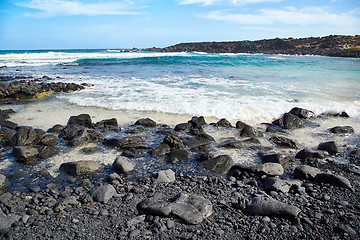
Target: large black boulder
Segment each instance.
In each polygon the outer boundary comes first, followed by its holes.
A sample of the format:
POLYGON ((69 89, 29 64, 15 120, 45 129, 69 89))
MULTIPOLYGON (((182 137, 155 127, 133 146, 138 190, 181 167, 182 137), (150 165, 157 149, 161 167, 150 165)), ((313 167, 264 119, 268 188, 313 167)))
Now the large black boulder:
POLYGON ((180 149, 184 147, 184 143, 183 141, 178 135, 174 134, 169 134, 171 135, 167 135, 163 140, 163 143, 167 144, 172 148, 180 149))
POLYGON ((37 132, 31 127, 26 126, 22 126, 20 127, 19 127, 12 141, 13 142, 13 146, 22 146, 31 145, 35 143, 35 142, 38 138, 37 132))
POLYGON ((295 107, 291 109, 289 113, 290 113, 299 117, 303 119, 309 119, 316 118, 316 117, 315 113, 309 110, 301 108, 295 107))
POLYGON ((227 119, 223 118, 224 119, 220 119, 215 125, 217 127, 222 127, 227 128, 232 127, 232 125, 227 119))
POLYGON ((282 128, 287 129, 292 129, 301 128, 303 125, 303 123, 301 119, 297 116, 290 113, 285 113, 279 120, 279 124, 282 128))
POLYGON ((81 114, 77 116, 71 116, 68 121, 68 125, 72 124, 74 125, 78 125, 87 127, 92 128, 93 126, 91 118, 89 114, 81 114))
POLYGON ((114 128, 118 127, 118 123, 116 118, 110 118, 112 119, 107 119, 100 121, 94 124, 96 125, 93 125, 97 128, 103 128, 107 129, 114 128))
POLYGON ((39 153, 39 151, 37 148, 29 146, 18 146, 13 149, 12 154, 16 159, 17 161, 27 163, 32 161, 35 160, 39 153))
POLYGON ((146 128, 153 128, 157 126, 156 122, 149 118, 142 118, 144 119, 140 119, 135 122, 134 125, 140 125, 146 128))
POLYGON ((353 127, 349 126, 337 126, 330 129, 331 134, 332 133, 337 133, 335 134, 344 133, 354 133, 354 131, 353 127))
POLYGON ((190 123, 194 126, 193 127, 199 126, 203 126, 207 124, 203 116, 197 117, 198 116, 193 116, 191 120, 188 122, 190 123))
POLYGON ((203 161, 199 163, 199 166, 203 167, 215 173, 220 174, 226 174, 233 165, 234 163, 232 159, 229 155, 221 155, 214 158, 212 158, 208 160, 203 161))
POLYGON ((247 125, 245 126, 244 126, 240 133, 240 136, 243 137, 263 137, 263 133, 260 131, 248 125, 247 125))
POLYGON ((323 150, 327 152, 331 155, 334 155, 339 152, 338 147, 335 141, 327 141, 329 142, 324 142, 319 144, 317 149, 319 150, 323 150))

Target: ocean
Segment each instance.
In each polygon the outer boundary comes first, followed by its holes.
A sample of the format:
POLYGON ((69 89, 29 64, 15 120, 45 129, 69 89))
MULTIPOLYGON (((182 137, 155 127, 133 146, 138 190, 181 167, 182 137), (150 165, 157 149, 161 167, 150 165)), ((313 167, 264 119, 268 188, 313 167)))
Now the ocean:
POLYGON ((255 122, 269 121, 296 106, 309 109, 318 114, 328 111, 345 111, 352 117, 360 118, 360 59, 323 57, 324 56, 303 56, 248 54, 222 54, 188 53, 125 52, 121 50, 52 50, 30 51, 0 51, 0 66, 8 66, 1 71, 7 74, 27 74, 37 77, 45 75, 51 77, 56 81, 87 83, 92 86, 84 91, 55 96, 57 101, 84 107, 95 107, 110 110, 143 111, 153 113, 165 113, 181 115, 201 115, 205 117, 223 118, 255 122))
MULTIPOLYGON (((69 93, 55 94, 45 99, 29 103, 0 106, 0 109, 13 108, 16 112, 10 120, 20 124, 41 128, 45 130, 56 124, 65 125, 70 116, 86 113, 91 115, 93 122, 115 117, 124 130, 138 119, 148 117, 159 123, 167 124, 172 127, 179 123, 188 121, 193 116, 204 116, 208 123, 215 122, 222 118, 226 118, 233 124, 240 120, 264 130, 263 122, 271 122, 294 107, 306 108, 318 115, 324 112, 340 112, 345 111, 350 115, 350 119, 320 119, 312 120, 322 126, 315 128, 305 128, 292 131, 286 136, 296 141, 301 148, 315 149, 321 141, 336 140, 339 146, 350 148, 359 147, 360 122, 360 59, 323 57, 324 56, 300 56, 253 54, 223 54, 189 53, 126 52, 115 49, 103 50, 52 50, 30 51, 0 51, 0 75, 32 76, 38 78, 45 76, 51 77, 53 81, 84 83, 90 85, 85 90, 69 93), (337 126, 350 125, 355 129, 355 135, 335 136, 328 133, 328 128, 337 126)), ((60 154, 47 161, 40 162, 33 170, 46 170, 55 175, 59 173, 58 169, 61 163, 76 160, 95 160, 110 166, 119 153, 117 150, 103 149, 91 155, 84 154, 79 147, 72 150, 62 149, 60 154)), ((229 150, 217 148, 214 144, 212 155, 229 154, 235 162, 250 165, 260 161, 257 153, 250 149, 229 150)), ((156 162, 145 155, 136 160, 139 167, 135 174, 139 175, 166 168, 180 169, 166 163, 156 162)), ((208 127, 204 130, 216 139, 217 143, 230 138, 239 138, 239 133, 237 129, 225 130, 208 127)), ((0 163, 0 169, 6 172, 19 171, 19 166, 9 153, 8 158, 0 163)), ((153 148, 163 140, 158 137, 148 136, 153 148)), ((182 164, 192 171, 200 171, 194 163, 182 164)), ((296 150, 277 150, 284 155, 295 155, 296 150)), ((261 141, 264 146, 271 146, 264 137, 261 141)), ((340 162, 344 161, 344 155, 335 158, 340 162)))

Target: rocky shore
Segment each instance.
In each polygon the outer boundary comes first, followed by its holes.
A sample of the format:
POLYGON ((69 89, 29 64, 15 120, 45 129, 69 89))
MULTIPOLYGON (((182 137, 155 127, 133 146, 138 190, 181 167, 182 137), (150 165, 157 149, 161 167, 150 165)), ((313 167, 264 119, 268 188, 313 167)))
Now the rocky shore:
POLYGON ((295 39, 294 38, 280 39, 280 38, 264 40, 252 41, 217 42, 182 43, 163 48, 150 48, 145 51, 175 52, 195 52, 218 53, 250 53, 255 54, 259 53, 268 54, 306 55, 315 55, 337 57, 341 57, 360 58, 360 35, 352 36, 344 36, 332 35, 324 37, 315 37, 295 39))
POLYGON ((85 89, 84 85, 80 85, 75 83, 54 82, 54 80, 47 76, 42 77, 37 79, 30 76, 15 75, 17 76, 0 76, 0 100, 22 100, 37 99, 45 97, 53 93, 67 92, 66 93, 85 89))
MULTIPOLYGON (((263 124, 264 128, 254 127, 240 121, 234 126, 224 118, 214 123, 207 123, 204 117, 194 117, 173 127, 158 123, 148 118, 143 118, 128 126, 119 126, 116 118, 108 119, 93 123, 90 115, 86 113, 70 117, 66 126, 56 125, 49 129, 39 129, 28 126, 21 126, 8 120, 14 111, 10 109, 0 110, 1 127, 0 131, 1 161, 11 157, 23 168, 29 169, 27 177, 4 169, 0 175, 0 233, 3 238, 18 239, 221 239, 356 239, 359 234, 360 200, 360 160, 359 137, 351 126, 334 126, 323 133, 332 137, 351 137, 355 142, 355 146, 340 145, 335 141, 321 141, 311 149, 303 149, 296 140, 289 138, 289 133, 301 128, 317 128, 314 118, 349 118, 346 113, 328 113, 316 116, 312 111, 300 108, 293 108, 274 122, 263 124), (48 172, 32 170, 39 162, 47 161, 61 152, 70 150, 79 146, 85 154, 91 154, 102 149, 117 149, 118 155, 111 166, 104 166, 95 159, 91 161, 72 161, 61 164, 59 177, 52 177, 48 172), (238 163, 228 154, 213 155, 220 149, 234 150, 245 149, 259 157, 261 163, 253 165, 243 165, 238 163), (140 158, 159 166, 158 170, 142 175, 136 174, 141 166, 140 158), (228 131, 235 132, 237 136, 223 139, 217 142, 209 132, 228 131), (187 171, 182 168, 185 164, 194 166, 198 171, 187 171), (346 164, 334 164, 337 157, 347 159, 346 164), (89 142, 98 147, 86 147, 89 142)), ((24 81, 25 89, 34 86, 24 81)))

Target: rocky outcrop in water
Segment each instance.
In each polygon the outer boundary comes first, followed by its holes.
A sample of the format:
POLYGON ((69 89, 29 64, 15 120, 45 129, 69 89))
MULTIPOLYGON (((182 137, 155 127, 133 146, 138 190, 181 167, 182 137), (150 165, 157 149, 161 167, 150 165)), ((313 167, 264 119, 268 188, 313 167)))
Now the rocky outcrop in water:
POLYGON ((218 53, 249 53, 278 54, 301 55, 316 55, 336 57, 343 57, 360 58, 360 35, 352 36, 345 36, 331 35, 324 37, 315 37, 295 39, 294 38, 280 39, 280 38, 264 40, 252 41, 217 42, 182 43, 164 48, 154 48, 146 49, 146 51, 177 52, 195 52, 218 53))
POLYGON ((7 99, 9 98, 18 100, 25 99, 36 99, 45 97, 52 93, 56 93, 65 92, 67 93, 84 89, 85 87, 81 85, 74 83, 54 82, 50 82, 51 78, 45 76, 39 79, 26 78, 26 80, 23 80, 23 77, 19 76, 11 77, 2 76, 0 79, 0 99, 7 99))

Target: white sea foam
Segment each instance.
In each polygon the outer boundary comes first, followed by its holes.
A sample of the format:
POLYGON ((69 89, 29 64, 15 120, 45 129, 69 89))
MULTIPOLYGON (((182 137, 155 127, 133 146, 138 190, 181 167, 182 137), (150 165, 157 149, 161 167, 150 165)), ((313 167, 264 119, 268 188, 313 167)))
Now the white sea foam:
POLYGON ((288 111, 295 106, 313 110, 317 114, 328 111, 347 111, 352 117, 360 117, 360 107, 358 103, 333 101, 314 98, 304 99, 299 103, 293 101, 285 96, 280 96, 281 90, 271 89, 265 85, 248 84, 244 83, 244 89, 249 89, 249 91, 265 91, 273 94, 253 96, 242 95, 237 92, 230 91, 233 85, 224 81, 221 85, 218 78, 205 79, 201 78, 191 80, 191 84, 185 80, 177 81, 170 78, 154 81, 133 78, 131 79, 108 79, 105 85, 103 80, 93 80, 94 88, 68 95, 61 95, 59 98, 65 99, 71 103, 81 106, 93 106, 116 110, 145 111, 151 111, 176 114, 201 115, 208 117, 222 118, 226 118, 230 120, 240 119, 254 122, 269 121, 280 116, 283 113, 288 111), (201 85, 195 88, 190 87, 195 84, 201 85), (224 85, 228 87, 219 88, 224 85))
POLYGON ((108 59, 112 58, 123 59, 150 57, 180 56, 194 56, 194 54, 186 53, 182 52, 174 53, 168 53, 146 52, 123 52, 119 50, 108 50, 101 52, 55 52, 51 51, 47 52, 36 52, 16 53, 0 54, 0 65, 5 65, 9 67, 22 66, 43 66, 47 65, 68 64, 72 64, 81 59, 108 59))

